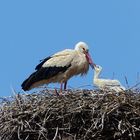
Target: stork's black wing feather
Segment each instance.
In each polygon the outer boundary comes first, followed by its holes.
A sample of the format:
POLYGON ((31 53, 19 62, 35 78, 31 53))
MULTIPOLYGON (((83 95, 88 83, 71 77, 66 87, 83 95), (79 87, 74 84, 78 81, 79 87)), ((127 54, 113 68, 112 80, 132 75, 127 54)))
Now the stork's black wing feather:
MULTIPOLYGON (((70 64, 69 66, 59 67, 53 66, 55 67, 48 67, 42 68, 42 67, 38 70, 30 75, 22 84, 22 86, 21 84, 23 90, 25 90, 25 91, 30 89, 30 88, 33 84, 42 80, 48 79, 56 75, 61 72, 63 73, 64 72, 72 65, 70 64)), ((40 64, 39 68, 41 66, 40 64)))
POLYGON ((46 58, 40 61, 42 62, 40 63, 36 66, 35 70, 39 70, 45 62, 51 58, 53 58, 49 56, 49 57, 46 58))

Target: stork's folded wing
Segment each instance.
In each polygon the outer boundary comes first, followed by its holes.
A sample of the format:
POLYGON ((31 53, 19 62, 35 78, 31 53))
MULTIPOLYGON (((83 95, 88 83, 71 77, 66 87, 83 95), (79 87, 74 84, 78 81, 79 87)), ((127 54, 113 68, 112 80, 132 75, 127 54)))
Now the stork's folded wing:
POLYGON ((42 66, 43 67, 62 67, 69 66, 74 58, 75 56, 75 51, 71 50, 66 50, 59 52, 53 55, 50 59, 45 62, 44 63, 42 66))

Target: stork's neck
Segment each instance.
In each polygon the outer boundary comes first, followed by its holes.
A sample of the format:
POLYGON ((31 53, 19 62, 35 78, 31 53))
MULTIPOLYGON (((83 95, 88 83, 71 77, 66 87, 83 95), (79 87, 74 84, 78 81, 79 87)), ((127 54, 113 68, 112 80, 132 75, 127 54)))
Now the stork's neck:
POLYGON ((98 79, 100 74, 100 71, 96 72, 98 71, 94 71, 94 79, 98 79))

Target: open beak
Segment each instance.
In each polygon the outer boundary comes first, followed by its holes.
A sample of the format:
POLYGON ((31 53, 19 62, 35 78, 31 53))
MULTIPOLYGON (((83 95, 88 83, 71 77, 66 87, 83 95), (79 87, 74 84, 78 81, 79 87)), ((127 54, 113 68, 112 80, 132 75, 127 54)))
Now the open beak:
POLYGON ((87 52, 85 52, 86 57, 91 67, 94 69, 94 65, 95 66, 97 65, 93 63, 95 62, 93 62, 91 57, 89 53, 87 52))

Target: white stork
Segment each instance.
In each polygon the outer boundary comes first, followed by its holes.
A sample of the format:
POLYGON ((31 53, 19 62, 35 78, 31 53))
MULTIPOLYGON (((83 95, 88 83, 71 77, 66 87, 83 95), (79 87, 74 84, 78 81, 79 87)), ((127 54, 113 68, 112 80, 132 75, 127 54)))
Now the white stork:
POLYGON ((94 65, 92 60, 88 52, 89 51, 88 46, 87 44, 83 42, 80 42, 75 45, 75 49, 74 50, 70 49, 66 49, 62 51, 58 52, 53 55, 42 60, 40 64, 37 65, 35 69, 36 71, 29 76, 22 84, 22 89, 26 91, 44 84, 55 83, 57 82, 62 84, 61 85, 60 89, 62 92, 63 85, 64 83, 64 91, 66 88, 67 82, 72 76, 76 75, 81 74, 81 75, 86 74, 89 68, 89 63, 93 69, 94 67, 94 65))
POLYGON ((94 65, 94 71, 95 69, 94 73, 93 84, 99 88, 102 89, 108 89, 118 92, 124 91, 125 90, 125 86, 124 88, 118 80, 104 79, 100 79, 99 76, 102 70, 102 67, 98 65, 94 65))

